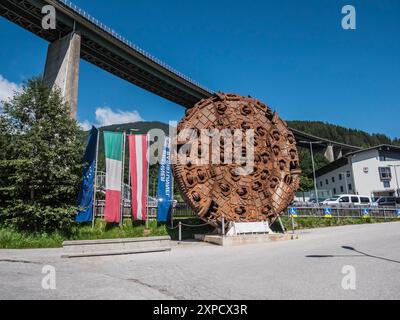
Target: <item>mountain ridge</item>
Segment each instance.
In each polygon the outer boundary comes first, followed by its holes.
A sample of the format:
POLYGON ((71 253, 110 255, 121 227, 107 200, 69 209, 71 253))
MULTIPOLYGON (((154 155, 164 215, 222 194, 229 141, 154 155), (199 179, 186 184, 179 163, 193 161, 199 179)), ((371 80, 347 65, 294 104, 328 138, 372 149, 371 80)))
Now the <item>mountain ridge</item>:
MULTIPOLYGON (((393 139, 384 134, 378 133, 369 133, 361 130, 348 128, 326 122, 318 121, 308 121, 292 120, 287 122, 289 127, 323 138, 338 142, 361 147, 366 148, 382 144, 387 144, 400 145, 400 137, 393 139)), ((152 129, 161 129, 164 133, 168 134, 169 130, 169 125, 159 121, 141 121, 139 122, 111 125, 99 128, 100 132, 107 131, 122 131, 129 133, 143 134, 147 133, 152 129)))

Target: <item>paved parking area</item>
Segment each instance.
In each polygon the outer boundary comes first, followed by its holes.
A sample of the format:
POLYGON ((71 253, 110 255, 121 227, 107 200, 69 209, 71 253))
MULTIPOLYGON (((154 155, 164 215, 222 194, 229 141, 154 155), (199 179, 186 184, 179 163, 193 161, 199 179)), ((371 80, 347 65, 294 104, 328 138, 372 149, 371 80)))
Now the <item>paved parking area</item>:
POLYGON ((400 299, 400 222, 369 225, 359 225, 308 230, 301 232, 299 240, 232 247, 221 247, 210 245, 191 243, 177 246, 170 252, 120 256, 67 259, 60 258, 62 249, 26 250, 0 250, 0 299, 241 299, 400 299), (54 266, 56 274, 56 290, 46 290, 42 288, 43 268, 47 265, 54 266), (345 290, 342 286, 343 279, 349 270, 355 271, 355 290, 345 290))

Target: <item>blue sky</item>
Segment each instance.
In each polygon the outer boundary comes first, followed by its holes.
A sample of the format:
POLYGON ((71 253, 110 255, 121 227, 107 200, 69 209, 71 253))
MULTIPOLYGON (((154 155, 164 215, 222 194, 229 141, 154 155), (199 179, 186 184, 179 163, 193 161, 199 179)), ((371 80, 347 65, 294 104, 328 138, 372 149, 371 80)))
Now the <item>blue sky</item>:
MULTIPOLYGON (((188 0, 137 0, 133 1, 73 0, 74 3, 142 48, 210 89, 251 95, 268 104, 286 120, 321 120, 347 127, 386 134, 392 137, 400 136, 399 124, 400 110, 400 0, 379 0, 345 1, 323 0, 293 1, 285 0, 274 1, 188 0), (341 26, 341 8, 347 4, 355 5, 357 15, 357 30, 343 30, 341 26)), ((132 85, 82 60, 80 75, 78 115, 79 121, 96 124, 137 119, 167 121, 180 119, 185 111, 182 107, 132 85)), ((32 76, 43 72, 47 46, 46 42, 0 17, 0 99, 11 86, 17 85, 32 76)))

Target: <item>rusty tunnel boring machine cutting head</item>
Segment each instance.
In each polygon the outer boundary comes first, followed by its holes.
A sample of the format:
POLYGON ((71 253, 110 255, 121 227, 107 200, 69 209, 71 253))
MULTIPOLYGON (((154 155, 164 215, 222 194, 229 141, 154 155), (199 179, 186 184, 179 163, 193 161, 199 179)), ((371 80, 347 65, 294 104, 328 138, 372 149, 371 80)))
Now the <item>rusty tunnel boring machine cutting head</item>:
POLYGON ((257 99, 233 94, 216 93, 209 98, 199 101, 193 108, 189 109, 177 127, 177 153, 173 168, 180 190, 186 201, 201 219, 216 227, 220 225, 223 216, 226 222, 247 222, 270 221, 280 216, 293 200, 299 185, 301 172, 295 138, 285 122, 279 118, 278 114, 257 99), (241 154, 239 161, 225 161, 234 157, 231 153, 235 153, 235 146, 240 146, 241 154), (200 137, 200 132, 206 132, 209 137, 208 145, 200 137), (202 163, 195 161, 193 155, 203 159, 202 163), (246 164, 251 157, 254 164, 250 166, 246 164), (247 149, 249 145, 252 149, 252 158, 247 149), (231 146, 227 147, 227 142, 233 141, 231 146), (210 161, 204 163, 205 158, 210 161))

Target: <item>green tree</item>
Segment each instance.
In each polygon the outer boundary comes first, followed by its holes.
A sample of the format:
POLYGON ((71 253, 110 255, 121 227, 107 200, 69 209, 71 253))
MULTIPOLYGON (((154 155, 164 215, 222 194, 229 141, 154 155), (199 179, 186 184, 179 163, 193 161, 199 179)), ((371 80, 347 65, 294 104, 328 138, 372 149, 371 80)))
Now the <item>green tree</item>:
POLYGON ((314 189, 314 183, 313 179, 310 179, 309 177, 302 175, 300 181, 300 183, 299 190, 297 190, 303 194, 303 200, 305 200, 305 193, 310 191, 314 189))
POLYGON ((55 230, 70 231, 74 223, 74 217, 76 210, 76 199, 82 167, 81 161, 83 152, 82 134, 75 120, 71 119, 69 106, 63 99, 59 91, 52 91, 41 78, 35 78, 30 80, 24 85, 21 93, 17 93, 9 102, 5 102, 0 118, 0 223, 21 230, 39 232, 50 232, 55 230))

